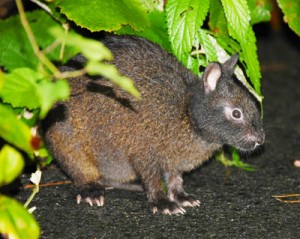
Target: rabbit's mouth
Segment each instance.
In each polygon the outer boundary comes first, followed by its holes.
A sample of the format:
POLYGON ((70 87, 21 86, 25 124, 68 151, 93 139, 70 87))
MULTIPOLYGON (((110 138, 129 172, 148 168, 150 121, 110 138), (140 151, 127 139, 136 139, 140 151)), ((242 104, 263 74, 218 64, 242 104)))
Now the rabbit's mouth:
POLYGON ((251 133, 247 134, 239 139, 237 143, 234 145, 238 150, 243 151, 251 151, 255 150, 261 146, 264 142, 265 138, 265 135, 263 130, 262 128, 259 132, 251 133))

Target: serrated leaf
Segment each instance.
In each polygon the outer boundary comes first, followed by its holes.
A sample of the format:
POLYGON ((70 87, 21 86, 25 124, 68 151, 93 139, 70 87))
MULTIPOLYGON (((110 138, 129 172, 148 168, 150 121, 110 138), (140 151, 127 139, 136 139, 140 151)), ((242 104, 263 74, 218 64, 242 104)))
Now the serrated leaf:
POLYGON ((39 107, 40 103, 39 96, 36 90, 37 81, 44 77, 39 73, 28 68, 19 68, 14 70, 9 74, 5 75, 4 80, 2 91, 0 92, 0 96, 5 103, 10 103, 14 107, 26 107, 29 109, 34 109, 39 107))
POLYGON ((12 147, 8 145, 6 145, 1 149, 0 154, 0 186, 2 186, 10 183, 22 172, 24 165, 24 161, 22 156, 17 150, 12 147))
POLYGON ((20 204, 16 200, 0 195, 0 233, 8 238, 28 239, 27 238, 35 239, 39 238, 40 233, 40 229, 33 216, 20 204))
POLYGON ((251 23, 252 25, 255 24, 262 22, 270 21, 271 15, 271 10, 272 6, 270 0, 247 0, 251 16, 251 23))
POLYGON ((168 30, 169 37, 171 44, 173 52, 177 57, 181 61, 185 64, 187 63, 188 55, 192 48, 193 42, 197 36, 197 32, 202 25, 207 15, 209 9, 209 5, 210 1, 208 0, 198 1, 200 0, 186 0, 182 1, 172 0, 168 0, 166 7, 166 15, 168 30))
POLYGON ((109 32, 118 30, 124 25, 128 25, 137 31, 144 30, 142 29, 150 24, 145 16, 146 11, 138 0, 121 0, 117 1, 97 0, 92 0, 88 1, 84 0, 59 0, 54 3, 60 8, 62 13, 66 15, 69 20, 74 21, 77 25, 88 29, 91 31, 99 31, 104 30, 109 32))
POLYGON ((165 16, 164 12, 160 12, 160 11, 155 10, 146 15, 149 19, 150 25, 144 28, 144 30, 139 32, 135 31, 131 28, 128 26, 122 27, 119 31, 115 32, 118 34, 127 35, 134 35, 146 38, 151 41, 156 43, 163 47, 166 51, 171 52, 171 46, 169 40, 169 38, 167 32, 167 28, 165 20, 165 16))
POLYGON ((131 79, 125 76, 120 75, 120 74, 115 66, 113 65, 106 64, 97 62, 88 62, 86 68, 89 74, 94 75, 101 75, 105 77, 110 80, 117 85, 122 89, 128 92, 134 96, 138 98, 140 98, 140 94, 138 90, 135 88, 134 83, 131 79))
POLYGON ((248 8, 248 5, 246 0, 221 0, 224 10, 228 25, 228 29, 231 36, 239 41, 241 39, 246 37, 248 30, 250 26, 250 12, 248 8))
POLYGON ((9 143, 26 152, 31 155, 33 152, 33 148, 31 144, 32 137, 31 134, 30 128, 24 123, 20 120, 16 118, 15 114, 13 113, 8 109, 2 105, 0 105, 0 137, 2 138, 9 143))
POLYGON ((214 36, 214 37, 218 42, 219 45, 231 55, 235 54, 236 53, 240 53, 242 51, 241 46, 239 43, 230 37, 226 37, 219 35, 214 36))
MULTIPOLYGON (((4 20, 0 20, 0 65, 3 66, 7 70, 12 70, 16 68, 22 67, 26 67, 34 69, 37 69, 38 65, 38 60, 33 51, 31 45, 20 21, 19 15, 17 15, 4 20)), ((38 10, 39 11, 25 12, 35 37, 41 49, 44 49, 51 45, 55 40, 48 32, 49 28, 54 26, 61 27, 55 20, 44 11, 38 10)), ((67 47, 66 46, 63 62, 65 62, 69 59, 76 54, 73 48, 67 47)), ((52 60, 59 60, 60 49, 57 48, 47 54, 47 56, 52 60)))
POLYGON ((242 49, 243 51, 241 55, 243 58, 246 64, 246 70, 247 74, 250 79, 252 84, 253 84, 254 88, 259 95, 261 95, 261 85, 260 80, 261 78, 260 67, 258 59, 256 42, 256 38, 254 32, 251 27, 249 27, 248 32, 245 38, 241 43, 242 49))
POLYGON ((70 92, 69 86, 67 81, 65 80, 58 80, 54 82, 46 81, 48 80, 43 80, 37 85, 40 103, 41 105, 40 118, 44 118, 53 105, 56 101, 65 100, 67 100, 69 96, 70 92))
POLYGON ((289 0, 277 0, 279 6, 282 10, 284 14, 284 20, 295 33, 299 36, 300 36, 300 1, 298 0, 293 0, 295 1, 289 0))
POLYGON ((241 56, 245 60, 246 70, 247 74, 251 81, 256 91, 260 96, 261 92, 260 86, 260 80, 261 76, 257 53, 256 40, 254 33, 250 24, 250 13, 247 2, 246 0, 221 0, 223 5, 228 25, 229 34, 236 40, 240 43, 242 49, 241 56))
POLYGON ((59 8, 57 8, 56 1, 51 1, 51 0, 49 1, 44 1, 46 2, 45 5, 46 5, 48 9, 47 12, 51 11, 50 12, 51 16, 55 19, 62 24, 64 24, 68 21, 67 20, 66 16, 59 11, 59 8))
POLYGON ((199 38, 201 45, 201 46, 204 50, 206 56, 207 62, 218 61, 218 58, 215 46, 214 45, 210 39, 209 35, 207 31, 201 29, 200 31, 199 29, 199 38))

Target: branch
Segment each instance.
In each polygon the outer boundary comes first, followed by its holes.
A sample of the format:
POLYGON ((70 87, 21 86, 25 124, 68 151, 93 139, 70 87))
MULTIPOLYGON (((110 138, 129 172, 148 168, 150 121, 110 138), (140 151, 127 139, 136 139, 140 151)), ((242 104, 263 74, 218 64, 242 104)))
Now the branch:
POLYGON ((35 54, 40 61, 41 62, 55 75, 57 75, 60 73, 59 71, 51 61, 41 52, 37 43, 34 36, 27 19, 26 16, 22 2, 22 0, 16 0, 16 4, 20 15, 21 22, 27 35, 32 47, 35 54))

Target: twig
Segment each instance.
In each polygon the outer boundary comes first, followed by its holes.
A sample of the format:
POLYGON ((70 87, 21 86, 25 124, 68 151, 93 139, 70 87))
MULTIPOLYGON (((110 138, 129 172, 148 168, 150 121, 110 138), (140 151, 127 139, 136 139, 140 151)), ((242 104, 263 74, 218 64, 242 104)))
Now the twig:
POLYGON ((300 194, 288 194, 284 195, 273 195, 272 197, 281 202, 293 204, 291 203, 300 203, 300 199, 296 200, 285 200, 286 198, 295 197, 300 197, 300 194))
MULTIPOLYGON (((65 48, 66 42, 66 38, 64 38, 61 45, 60 52, 60 60, 64 59, 63 58, 65 48)), ((64 31, 65 37, 66 37, 69 31, 69 25, 70 24, 66 23, 62 25, 65 31, 65 33, 64 31)))
POLYGON ((30 197, 29 197, 24 205, 25 208, 29 207, 28 206, 35 196, 39 191, 39 186, 35 185, 33 185, 33 189, 31 194, 30 197))
MULTIPOLYGON (((53 182, 41 184, 38 186, 41 187, 56 186, 60 185, 71 184, 72 182, 68 180, 68 181, 57 182, 53 182)), ((36 186, 33 184, 27 184, 22 188, 27 189, 33 188, 36 186)))
POLYGON ((34 36, 26 17, 26 16, 22 2, 22 0, 16 0, 16 4, 20 15, 21 22, 27 35, 32 47, 35 54, 42 63, 46 66, 47 66, 50 71, 55 75, 59 74, 59 71, 51 61, 41 52, 37 43, 34 36))
POLYGON ((53 43, 43 50, 43 53, 46 54, 50 52, 56 48, 60 45, 60 43, 59 39, 56 39, 53 43))
POLYGON ((73 78, 81 76, 87 73, 86 69, 84 68, 80 69, 82 70, 70 71, 62 72, 55 77, 58 78, 62 78, 64 79, 69 78, 73 78))
POLYGON ((30 179, 34 184, 34 186, 31 194, 30 197, 29 197, 24 205, 24 206, 26 209, 35 196, 39 191, 39 184, 41 179, 42 173, 40 170, 39 164, 38 166, 37 164, 37 168, 36 172, 31 174, 31 178, 30 179))
POLYGON ((37 0, 32 0, 30 1, 36 4, 40 7, 47 12, 52 15, 52 12, 50 8, 45 4, 37 0))

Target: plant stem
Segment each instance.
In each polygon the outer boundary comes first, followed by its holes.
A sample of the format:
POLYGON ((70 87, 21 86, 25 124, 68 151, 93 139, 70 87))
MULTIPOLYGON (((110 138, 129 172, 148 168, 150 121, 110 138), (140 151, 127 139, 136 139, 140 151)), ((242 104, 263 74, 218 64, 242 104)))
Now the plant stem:
POLYGON ((39 191, 39 186, 37 185, 35 185, 31 194, 30 197, 29 197, 24 205, 25 208, 28 208, 28 206, 35 196, 39 191))
MULTIPOLYGON (((66 43, 66 38, 64 38, 64 41, 63 39, 60 51, 60 60, 61 60, 63 59, 64 51, 66 43)), ((70 24, 66 23, 62 25, 65 31, 65 36, 67 36, 69 29, 69 25, 70 24)))
POLYGON ((38 165, 37 164, 37 169, 35 173, 33 173, 30 180, 31 180, 34 185, 34 187, 30 196, 27 200, 25 204, 24 205, 24 206, 26 209, 31 202, 35 196, 39 191, 39 187, 42 173, 40 170, 40 166, 38 165))
POLYGON ((26 16, 22 2, 22 0, 16 0, 16 4, 20 15, 21 22, 27 35, 32 47, 35 54, 38 58, 54 75, 58 75, 60 73, 59 71, 51 61, 41 52, 33 34, 33 33, 27 20, 26 16))
POLYGON ((87 73, 86 69, 84 67, 83 69, 74 71, 68 71, 59 73, 56 77, 57 78, 61 78, 65 79, 68 78, 72 78, 79 77, 87 73))

